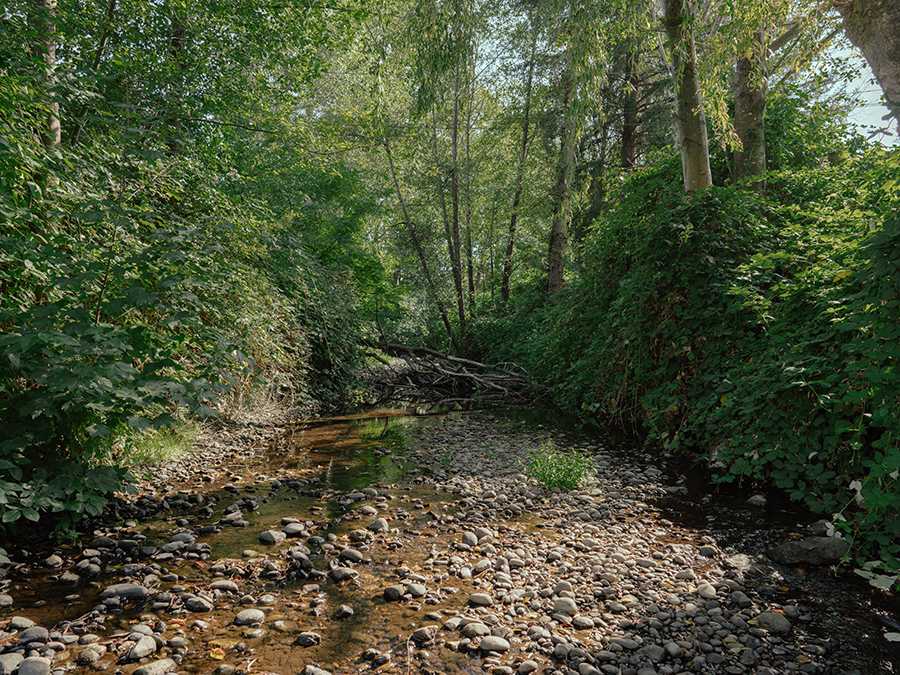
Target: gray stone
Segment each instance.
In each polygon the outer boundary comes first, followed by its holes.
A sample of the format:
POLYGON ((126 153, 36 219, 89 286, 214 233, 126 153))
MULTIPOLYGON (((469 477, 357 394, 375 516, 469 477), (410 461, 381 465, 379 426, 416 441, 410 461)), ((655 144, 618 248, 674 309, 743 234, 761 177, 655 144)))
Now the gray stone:
POLYGON ((377 519, 370 524, 367 528, 369 531, 378 533, 386 531, 390 528, 386 519, 382 517, 377 519))
POLYGON ((489 606, 493 605, 493 598, 489 594, 483 593, 476 593, 471 595, 469 599, 469 604, 473 606, 489 606))
POLYGON ((518 672, 521 675, 529 675, 539 669, 539 665, 536 661, 530 660, 526 660, 519 665, 518 672))
POLYGON ((424 644, 432 642, 439 628, 436 624, 417 628, 412 634, 411 639, 418 644, 424 644))
POLYGON ((0 593, 0 608, 10 607, 13 603, 13 597, 4 593, 0 593))
POLYGON ((354 549, 349 548, 342 550, 339 557, 343 560, 347 561, 351 563, 360 563, 364 558, 363 553, 354 549))
POLYGON ((423 584, 417 583, 412 583, 407 586, 407 592, 414 597, 422 597, 426 594, 427 590, 423 584))
POLYGON ((101 594, 101 598, 113 597, 113 596, 122 598, 139 600, 148 598, 150 594, 149 589, 139 584, 131 583, 121 583, 112 585, 103 590, 101 594))
POLYGON ((782 614, 775 612, 763 612, 756 617, 756 621, 760 627, 773 633, 780 634, 785 634, 791 631, 792 626, 789 620, 782 614))
POLYGON ((40 656, 26 657, 20 664, 17 671, 18 675, 50 675, 51 667, 51 660, 40 656))
POLYGON ((303 524, 294 522, 296 523, 288 523, 283 529, 283 533, 288 537, 292 538, 305 536, 307 534, 305 526, 303 524))
POLYGON ((553 605, 554 611, 563 613, 574 617, 578 612, 577 605, 573 599, 565 597, 554 598, 553 605))
POLYGON ((776 562, 788 565, 799 565, 804 564, 820 566, 832 565, 840 561, 849 550, 849 546, 845 540, 834 537, 816 537, 798 541, 789 541, 770 549, 767 553, 770 558, 776 562))
POLYGON ((345 619, 350 617, 354 615, 354 610, 349 606, 345 604, 341 604, 337 609, 335 613, 335 618, 340 619, 345 619))
POLYGON ((463 636, 468 638, 483 637, 490 634, 491 632, 487 625, 478 621, 474 621, 463 626, 462 627, 461 632, 463 636))
POLYGON ((214 581, 210 584, 210 588, 213 590, 223 591, 231 593, 238 593, 239 591, 238 585, 234 581, 226 579, 221 579, 214 581))
POLYGON ((282 543, 286 538, 287 536, 284 531, 274 530, 263 531, 259 536, 259 540, 261 544, 268 545, 276 545, 282 543))
POLYGON ((355 579, 359 573, 354 569, 343 567, 336 567, 329 572, 329 576, 335 583, 341 583, 355 579))
POLYGON ((185 606, 189 611, 196 612, 206 612, 211 611, 214 607, 213 603, 207 599, 199 596, 192 596, 185 601, 185 606))
POLYGON ((510 643, 506 640, 496 636, 490 635, 482 638, 480 644, 480 648, 482 651, 505 652, 510 649, 510 643))
POLYGON ((0 675, 11 675, 25 658, 21 653, 7 653, 5 654, 0 654, 0 675))
POLYGON ((128 660, 137 661, 153 654, 157 651, 158 646, 156 641, 152 636, 144 635, 137 641, 128 654, 128 660))
POLYGON ((43 627, 35 625, 25 629, 19 635, 18 641, 20 645, 25 645, 34 642, 46 642, 49 637, 49 630, 43 627))
POLYGON ((397 601, 401 599, 406 592, 405 586, 393 585, 386 588, 383 593, 384 599, 388 601, 397 601))
POLYGON ((163 675, 168 672, 174 670, 176 663, 171 659, 166 658, 152 662, 140 667, 133 671, 132 675, 163 675))
POLYGON ((302 632, 297 637, 294 643, 295 645, 303 647, 309 647, 317 645, 321 643, 322 639, 321 635, 313 632, 302 632))
POLYGON ((602 671, 588 663, 582 662, 578 667, 578 671, 579 675, 602 675, 602 671))
POLYGON ((87 665, 98 661, 106 652, 106 648, 100 645, 93 645, 77 653, 76 662, 81 665, 87 665))
POLYGON ((242 626, 247 626, 258 625, 264 622, 265 618, 265 613, 261 610, 252 608, 243 610, 237 614, 234 620, 235 625, 242 626))

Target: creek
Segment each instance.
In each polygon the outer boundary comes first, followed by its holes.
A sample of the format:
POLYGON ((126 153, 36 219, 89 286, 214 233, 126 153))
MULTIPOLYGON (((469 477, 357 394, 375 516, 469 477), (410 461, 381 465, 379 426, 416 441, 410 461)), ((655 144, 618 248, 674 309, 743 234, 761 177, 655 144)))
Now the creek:
POLYGON ((357 415, 292 422, 274 428, 244 454, 223 451, 167 485, 133 504, 165 504, 161 511, 102 527, 67 546, 34 543, 14 552, 14 565, 0 582, 0 628, 0 675, 13 672, 2 661, 9 653, 49 659, 24 675, 102 672, 143 675, 164 673, 347 673, 367 670, 428 673, 657 673, 892 673, 900 663, 900 647, 882 637, 898 618, 895 598, 828 569, 781 568, 763 558, 769 546, 802 534, 814 517, 771 494, 766 508, 748 507, 746 493, 710 490, 695 468, 672 457, 651 457, 584 434, 543 413, 524 411, 414 415, 395 410, 377 410, 357 415), (522 475, 529 451, 548 439, 598 456, 598 479, 592 489, 570 494, 546 491, 522 475), (790 633, 755 629, 758 614, 773 612, 790 618, 790 633), (478 646, 465 627, 476 622, 502 643, 496 650, 478 646), (115 583, 147 588, 146 598, 103 596, 115 583), (48 628, 47 638, 22 644, 19 623, 48 628), (146 656, 132 650, 144 633, 154 636, 155 646, 146 656), (708 579, 713 597, 701 603, 696 593, 708 579), (259 610, 259 620, 238 625, 246 609, 259 610), (752 608, 738 608, 736 590, 753 600, 752 608), (576 616, 563 610, 568 598, 580 606, 576 616), (479 605, 478 594, 491 596, 491 604, 479 605), (277 543, 266 544, 265 533, 275 533, 277 543), (401 588, 395 602, 387 587, 401 588), (699 555, 705 544, 715 553, 699 555))

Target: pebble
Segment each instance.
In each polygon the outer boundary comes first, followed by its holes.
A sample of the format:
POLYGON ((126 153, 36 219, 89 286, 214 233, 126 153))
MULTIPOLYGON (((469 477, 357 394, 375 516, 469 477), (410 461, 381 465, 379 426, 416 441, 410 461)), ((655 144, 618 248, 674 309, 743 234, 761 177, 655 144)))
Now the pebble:
POLYGON ((258 625, 264 622, 265 618, 265 613, 261 610, 253 608, 249 609, 244 609, 237 614, 234 620, 235 625, 242 626, 249 626, 258 625))
POLYGON ((176 665, 175 661, 168 658, 155 661, 139 667, 133 671, 132 675, 163 675, 175 669, 176 665))

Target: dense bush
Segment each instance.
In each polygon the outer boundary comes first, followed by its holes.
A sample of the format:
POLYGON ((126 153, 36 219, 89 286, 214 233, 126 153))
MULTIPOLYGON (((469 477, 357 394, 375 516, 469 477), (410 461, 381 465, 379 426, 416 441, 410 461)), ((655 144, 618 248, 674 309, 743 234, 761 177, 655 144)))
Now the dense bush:
POLYGON ((900 382, 897 373, 900 290, 900 223, 896 211, 898 158, 874 152, 834 168, 777 176, 776 202, 731 189, 714 188, 687 199, 669 177, 679 175, 663 162, 629 181, 618 209, 599 222, 586 244, 580 268, 565 296, 538 312, 528 310, 493 319, 479 327, 480 345, 492 358, 518 361, 543 378, 557 403, 588 418, 613 418, 667 447, 713 456, 727 468, 717 478, 724 481, 767 481, 828 516, 853 539, 855 553, 861 560, 876 554, 896 564, 900 553, 900 446, 900 382))

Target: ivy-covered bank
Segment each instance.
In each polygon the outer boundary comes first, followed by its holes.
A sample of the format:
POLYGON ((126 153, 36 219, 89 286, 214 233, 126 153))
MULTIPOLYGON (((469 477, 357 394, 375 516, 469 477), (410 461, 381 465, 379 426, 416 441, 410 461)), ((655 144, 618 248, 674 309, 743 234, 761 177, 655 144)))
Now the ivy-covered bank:
POLYGON ((717 481, 775 486, 832 520, 836 530, 851 540, 857 563, 879 558, 896 567, 900 558, 900 217, 898 210, 900 153, 880 150, 813 170, 797 170, 770 175, 767 199, 732 188, 713 188, 689 198, 679 189, 675 159, 634 175, 622 188, 620 206, 597 222, 584 243, 578 269, 565 293, 555 303, 543 304, 537 289, 524 288, 510 314, 483 322, 478 329, 480 349, 493 359, 518 361, 543 380, 556 403, 588 420, 611 419, 642 434, 661 447, 709 458, 717 481))

